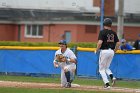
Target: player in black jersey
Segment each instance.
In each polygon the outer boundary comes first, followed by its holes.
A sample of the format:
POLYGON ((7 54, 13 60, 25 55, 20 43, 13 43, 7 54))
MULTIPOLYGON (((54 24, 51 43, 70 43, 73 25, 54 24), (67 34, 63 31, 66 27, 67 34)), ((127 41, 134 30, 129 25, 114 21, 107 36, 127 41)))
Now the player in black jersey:
POLYGON ((96 51, 99 51, 100 49, 99 64, 99 71, 103 80, 104 84, 105 84, 104 88, 110 88, 109 79, 108 81, 107 75, 110 76, 112 84, 112 87, 115 83, 116 78, 113 75, 113 74, 109 68, 110 65, 113 58, 114 54, 117 50, 119 47, 120 43, 117 35, 116 32, 112 31, 111 27, 112 25, 112 20, 109 18, 105 18, 103 23, 104 27, 105 28, 101 31, 100 31, 99 35, 98 40, 96 51))

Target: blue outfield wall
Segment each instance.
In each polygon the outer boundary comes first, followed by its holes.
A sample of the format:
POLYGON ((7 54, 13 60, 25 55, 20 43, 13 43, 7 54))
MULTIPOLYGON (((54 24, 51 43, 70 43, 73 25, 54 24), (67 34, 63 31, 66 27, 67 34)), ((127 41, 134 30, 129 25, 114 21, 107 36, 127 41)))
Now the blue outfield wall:
POLYGON ((97 61, 98 57, 97 54, 96 56, 94 52, 90 52, 78 51, 77 54, 78 63, 77 64, 77 75, 88 76, 97 76, 98 72, 98 59, 97 61))
POLYGON ((10 72, 27 73, 36 73, 53 74, 58 74, 60 73, 60 69, 57 69, 53 67, 53 61, 55 50, 0 50, 0 72, 10 72))
MULTIPOLYGON (((112 61, 110 68, 114 74, 117 78, 130 79, 140 79, 140 54, 115 54, 115 55, 112 61)), ((98 69, 98 55, 94 54, 96 53, 90 52, 79 51, 77 54, 78 59, 78 63, 77 68, 78 66, 77 73, 78 75, 91 76, 96 76, 96 78, 99 74, 98 69)))
POLYGON ((126 55, 122 54, 119 54, 115 55, 115 57, 113 61, 113 64, 111 66, 113 70, 115 67, 116 71, 114 71, 117 76, 117 77, 121 78, 136 79, 140 79, 140 54, 124 54, 126 55))
MULTIPOLYGON (((54 55, 56 50, 13 50, 7 49, 9 50, 0 50, 0 72, 8 72, 27 73, 32 73, 51 74, 60 74, 60 68, 57 69, 53 67, 53 61, 54 55)), ((140 79, 140 54, 115 54, 114 58, 110 67, 116 77, 124 79, 140 79)), ((77 75, 98 77, 99 73, 98 72, 98 55, 97 55, 93 52, 81 51, 77 51, 77 57, 78 61, 77 66, 77 75)))

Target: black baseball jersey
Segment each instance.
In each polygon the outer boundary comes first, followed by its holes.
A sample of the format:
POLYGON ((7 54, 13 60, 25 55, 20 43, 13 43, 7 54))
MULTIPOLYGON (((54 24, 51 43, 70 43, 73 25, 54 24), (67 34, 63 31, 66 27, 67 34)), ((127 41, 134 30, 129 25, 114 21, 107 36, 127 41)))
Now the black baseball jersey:
POLYGON ((116 43, 119 42, 118 36, 117 36, 116 32, 115 32, 111 30, 105 29, 101 31, 100 31, 99 35, 98 40, 102 40, 103 42, 100 49, 107 49, 112 48, 110 49, 115 49, 116 43))
POLYGON ((137 49, 135 50, 139 50, 140 48, 140 40, 136 40, 134 44, 134 47, 137 49))

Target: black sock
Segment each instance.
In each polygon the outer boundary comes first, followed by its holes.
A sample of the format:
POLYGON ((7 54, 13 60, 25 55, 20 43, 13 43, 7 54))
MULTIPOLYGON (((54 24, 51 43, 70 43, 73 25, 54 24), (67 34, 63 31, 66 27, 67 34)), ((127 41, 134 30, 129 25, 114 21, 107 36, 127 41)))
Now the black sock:
POLYGON ((109 83, 106 83, 106 86, 110 86, 109 83))
POLYGON ((111 80, 113 79, 113 74, 108 75, 110 76, 111 80))
POLYGON ((65 72, 65 77, 66 75, 67 82, 70 82, 70 72, 68 71, 69 72, 65 72))

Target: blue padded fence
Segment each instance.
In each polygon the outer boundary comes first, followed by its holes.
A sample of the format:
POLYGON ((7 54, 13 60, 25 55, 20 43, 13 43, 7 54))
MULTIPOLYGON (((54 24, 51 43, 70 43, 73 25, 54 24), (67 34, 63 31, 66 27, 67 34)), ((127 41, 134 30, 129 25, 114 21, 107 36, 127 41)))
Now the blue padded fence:
MULTIPOLYGON (((34 73, 53 74, 60 74, 60 68, 58 69, 55 68, 54 69, 52 61, 53 63, 54 54, 56 50, 0 50, 0 72, 6 72, 25 73, 34 73)), ((140 79, 140 54, 115 54, 115 55, 112 62, 111 67, 110 67, 116 77, 117 76, 118 78, 127 79, 140 79)), ((77 75, 98 77, 99 73, 98 72, 98 55, 97 55, 92 52, 81 51, 77 51, 77 57, 78 61, 77 66, 77 75)))
MULTIPOLYGON (((112 61, 110 68, 116 77, 126 79, 140 79, 140 54, 115 54, 115 55, 112 61)), ((79 51, 77 56, 78 56, 78 66, 77 73, 78 75, 91 76, 96 76, 97 78, 98 72, 98 55, 96 55, 92 52, 89 52, 79 51)))
POLYGON ((0 72, 9 72, 26 73, 37 73, 54 74, 59 74, 60 70, 61 69, 58 69, 54 68, 52 62, 53 64, 53 60, 55 51, 51 50, 50 51, 48 50, 0 50, 0 72))

